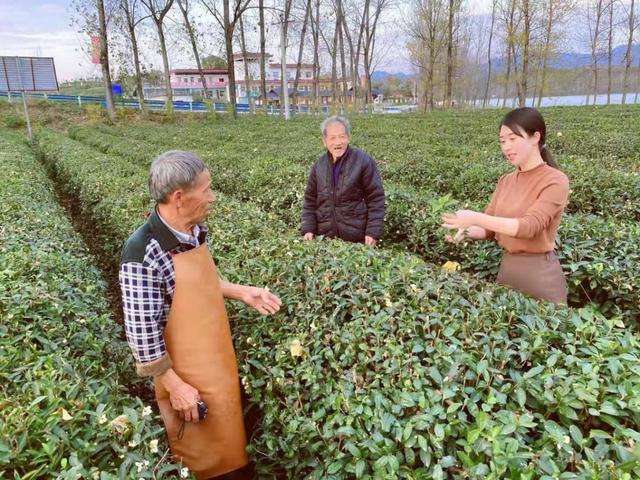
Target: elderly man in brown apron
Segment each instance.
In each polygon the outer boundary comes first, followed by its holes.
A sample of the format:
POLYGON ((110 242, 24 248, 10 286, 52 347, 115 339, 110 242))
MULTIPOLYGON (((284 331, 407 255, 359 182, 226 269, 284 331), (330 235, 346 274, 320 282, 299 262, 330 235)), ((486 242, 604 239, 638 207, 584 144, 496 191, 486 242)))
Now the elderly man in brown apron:
POLYGON ((191 152, 171 151, 158 156, 152 163, 149 181, 150 192, 157 204, 147 221, 128 239, 123 250, 119 277, 122 294, 126 336, 135 358, 138 374, 155 378, 156 396, 175 460, 182 463, 200 479, 215 478, 223 479, 250 478, 238 374, 230 328, 224 305, 224 298, 242 301, 262 314, 268 315, 277 312, 282 301, 266 289, 233 284, 220 279, 214 262, 207 248, 207 228, 202 224, 209 214, 215 200, 209 172, 201 159, 191 152), (200 421, 199 405, 208 407, 206 417, 200 421))

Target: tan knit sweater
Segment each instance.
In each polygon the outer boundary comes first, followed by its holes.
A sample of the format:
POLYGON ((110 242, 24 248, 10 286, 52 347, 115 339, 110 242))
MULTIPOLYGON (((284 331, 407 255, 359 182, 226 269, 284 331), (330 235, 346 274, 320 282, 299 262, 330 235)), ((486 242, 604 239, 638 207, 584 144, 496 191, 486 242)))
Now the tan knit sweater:
POLYGON ((485 213, 493 216, 519 219, 518 231, 514 237, 499 233, 487 232, 489 238, 495 238, 499 245, 511 253, 542 253, 553 251, 555 247, 555 238, 563 211, 568 201, 569 189, 569 181, 567 176, 558 169, 543 164, 533 169, 525 172, 518 170, 501 177, 485 213))

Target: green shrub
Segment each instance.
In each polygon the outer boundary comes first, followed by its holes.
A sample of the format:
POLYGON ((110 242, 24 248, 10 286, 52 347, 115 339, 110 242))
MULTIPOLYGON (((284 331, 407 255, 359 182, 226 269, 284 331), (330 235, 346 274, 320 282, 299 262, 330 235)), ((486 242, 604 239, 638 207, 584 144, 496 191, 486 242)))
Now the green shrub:
MULTIPOLYGON (((280 139, 280 150, 263 147, 264 135, 260 129, 269 127, 269 134, 278 139, 281 126, 278 122, 266 125, 264 119, 242 119, 240 126, 250 125, 237 135, 239 126, 227 120, 214 127, 183 125, 136 129, 108 128, 79 128, 70 131, 71 136, 106 153, 117 155, 139 165, 148 165, 153 156, 172 148, 191 148, 199 151, 213 172, 213 184, 216 189, 276 214, 293 230, 298 229, 306 178, 312 161, 308 145, 297 146, 298 156, 280 139)), ((561 226, 557 248, 565 272, 569 277, 569 296, 572 306, 582 306, 593 302, 606 315, 625 314, 633 325, 640 316, 640 300, 638 251, 634 247, 640 240, 635 219, 638 208, 640 177, 634 172, 596 167, 594 162, 568 156, 568 172, 580 187, 574 185, 569 211, 598 212, 598 216, 580 213, 566 216, 561 226)), ((420 183, 419 178, 434 177, 431 188, 409 186, 386 181, 385 186, 387 197, 385 231, 381 246, 407 248, 437 265, 452 260, 482 278, 493 280, 498 272, 501 250, 492 242, 459 248, 448 244, 440 227, 442 213, 461 207, 482 210, 488 201, 496 180, 506 167, 506 162, 498 158, 488 158, 488 149, 476 152, 451 140, 445 133, 426 146, 434 152, 432 157, 424 158, 414 155, 425 141, 409 130, 406 142, 410 146, 405 163, 388 163, 389 157, 384 156, 379 159, 383 171, 399 171, 398 178, 420 183)), ((308 121, 295 120, 291 132, 281 132, 285 138, 311 134, 308 121)), ((398 140, 394 130, 364 140, 379 145, 398 140)), ((482 141, 470 137, 469 141, 486 147, 482 141)), ((365 134, 368 120, 363 118, 365 134)))
POLYGON ((21 112, 16 109, 11 111, 5 112, 3 113, 4 121, 4 125, 5 127, 17 129, 18 128, 22 128, 26 126, 26 121, 24 117, 24 113, 21 112))
MULTIPOLYGON (((259 410, 259 422, 251 437, 250 451, 262 478, 547 478, 634 478, 640 474, 640 432, 640 362, 637 336, 617 317, 606 319, 591 309, 559 309, 458 273, 449 273, 408 253, 328 241, 303 242, 275 216, 222 195, 210 223, 212 235, 210 247, 223 275, 233 281, 269 286, 283 298, 283 312, 267 320, 238 305, 230 309, 242 381, 253 408, 259 410)), ((119 245, 140 222, 139 194, 145 190, 146 169, 117 157, 107 158, 69 140, 47 131, 39 137, 41 151, 68 189, 79 197, 85 212, 100 225, 109 244, 119 245)))
POLYGON ((152 469, 157 466, 161 475, 179 472, 180 466, 160 463, 166 445, 159 417, 139 399, 130 395, 128 389, 139 383, 131 364, 129 348, 120 340, 121 329, 108 312, 105 284, 86 248, 57 203, 51 183, 28 147, 19 136, 0 129, 0 224, 0 319, 0 477, 17 479, 52 478, 68 479, 85 478, 152 478, 152 469))

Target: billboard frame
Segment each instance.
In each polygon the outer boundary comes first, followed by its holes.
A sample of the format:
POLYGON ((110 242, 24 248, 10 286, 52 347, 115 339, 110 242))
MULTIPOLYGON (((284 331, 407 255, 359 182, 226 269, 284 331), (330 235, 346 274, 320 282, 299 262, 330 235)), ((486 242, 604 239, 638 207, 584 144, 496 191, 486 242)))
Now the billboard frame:
POLYGON ((27 91, 31 92, 59 90, 54 58, 52 57, 39 57, 31 56, 27 57, 15 56, 0 56, 0 75, 3 75, 7 88, 8 93, 15 90, 21 91, 28 133, 29 141, 33 143, 33 137, 30 119, 25 93, 27 91), (8 59, 15 61, 16 76, 20 85, 12 85, 11 80, 16 80, 11 78, 6 64, 8 59), (34 65, 34 59, 50 60, 50 64, 45 64, 47 76, 45 78, 43 73, 38 74, 34 65), (55 82, 55 89, 45 88, 38 88, 39 80, 48 81, 50 86, 55 82), (31 75, 31 88, 25 88, 23 77, 25 72, 31 75))

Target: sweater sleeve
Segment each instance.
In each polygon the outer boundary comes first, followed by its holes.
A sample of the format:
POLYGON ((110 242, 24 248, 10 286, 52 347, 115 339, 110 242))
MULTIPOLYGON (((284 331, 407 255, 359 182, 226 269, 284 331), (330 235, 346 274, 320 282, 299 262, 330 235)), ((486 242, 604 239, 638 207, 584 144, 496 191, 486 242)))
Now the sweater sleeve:
POLYGON ((534 203, 530 206, 524 215, 518 218, 519 226, 515 238, 532 239, 548 227, 553 218, 557 216, 565 207, 567 203, 569 192, 569 185, 568 180, 564 178, 555 181, 542 189, 534 203))
MULTIPOLYGON (((501 187, 502 179, 505 177, 501 177, 498 182, 494 191, 491 197, 490 201, 485 210, 484 213, 491 216, 495 216, 495 211, 497 202, 497 198, 499 194, 501 187)), ((486 230, 486 239, 491 240, 495 238, 495 232, 490 230, 486 230)))

